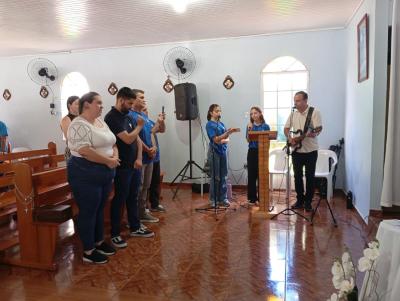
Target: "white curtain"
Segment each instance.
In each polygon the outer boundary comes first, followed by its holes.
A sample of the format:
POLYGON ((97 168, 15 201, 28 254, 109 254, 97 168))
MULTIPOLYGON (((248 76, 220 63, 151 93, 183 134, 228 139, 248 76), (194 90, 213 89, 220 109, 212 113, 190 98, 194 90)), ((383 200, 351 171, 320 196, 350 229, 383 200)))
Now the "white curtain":
POLYGON ((381 206, 390 207, 394 205, 400 206, 400 0, 394 0, 393 5, 392 38, 391 61, 391 68, 390 85, 389 98, 388 119, 387 138, 385 158, 383 186, 381 197, 381 206))

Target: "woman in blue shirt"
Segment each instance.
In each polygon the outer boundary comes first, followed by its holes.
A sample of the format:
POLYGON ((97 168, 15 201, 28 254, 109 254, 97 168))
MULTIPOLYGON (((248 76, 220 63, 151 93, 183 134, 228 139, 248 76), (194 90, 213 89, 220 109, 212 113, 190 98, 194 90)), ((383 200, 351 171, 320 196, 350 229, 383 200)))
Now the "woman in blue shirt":
POLYGON ((233 128, 226 129, 224 124, 220 122, 221 112, 220 106, 216 104, 212 104, 209 108, 207 115, 207 121, 206 130, 210 141, 207 159, 210 164, 211 181, 209 197, 211 206, 220 205, 228 207, 230 204, 227 198, 226 175, 227 177, 227 158, 226 154, 227 148, 228 138, 231 133, 239 131, 239 129, 233 128))
POLYGON ((246 133, 246 138, 249 143, 248 147, 249 147, 247 156, 248 178, 248 201, 250 205, 254 205, 258 200, 258 192, 257 188, 258 174, 258 141, 249 141, 248 131, 269 131, 270 129, 269 125, 265 123, 265 121, 261 109, 258 107, 252 107, 250 111, 250 122, 247 126, 246 133))

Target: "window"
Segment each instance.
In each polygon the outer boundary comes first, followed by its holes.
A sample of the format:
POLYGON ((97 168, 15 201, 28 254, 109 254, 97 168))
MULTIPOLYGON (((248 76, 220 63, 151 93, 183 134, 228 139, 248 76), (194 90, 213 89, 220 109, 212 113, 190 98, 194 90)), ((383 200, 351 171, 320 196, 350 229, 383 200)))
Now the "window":
POLYGON ((62 84, 61 91, 61 109, 62 117, 68 114, 66 102, 69 96, 75 95, 80 97, 84 94, 90 91, 87 80, 81 73, 77 72, 72 72, 67 74, 64 79, 62 84))
POLYGON ((295 93, 301 90, 307 92, 308 90, 308 82, 309 74, 307 69, 301 62, 290 56, 285 56, 277 58, 271 62, 263 69, 262 76, 264 99, 264 117, 266 121, 270 126, 272 130, 277 130, 278 132, 277 142, 271 144, 272 148, 282 146, 286 140, 284 133, 284 126, 293 106, 293 98, 295 93))

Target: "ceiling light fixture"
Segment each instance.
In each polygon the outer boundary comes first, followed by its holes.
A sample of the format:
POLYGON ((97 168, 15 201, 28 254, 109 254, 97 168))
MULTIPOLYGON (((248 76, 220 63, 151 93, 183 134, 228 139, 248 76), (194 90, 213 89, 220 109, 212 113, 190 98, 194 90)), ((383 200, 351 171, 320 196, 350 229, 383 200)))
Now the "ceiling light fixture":
POLYGON ((190 4, 198 0, 166 0, 164 1, 171 5, 176 12, 182 14, 180 13, 184 13, 186 11, 188 4, 190 4))
POLYGON ((70 37, 77 37, 87 28, 88 22, 88 5, 87 0, 58 0, 56 7, 56 14, 58 23, 61 25, 62 29, 64 35, 70 37))

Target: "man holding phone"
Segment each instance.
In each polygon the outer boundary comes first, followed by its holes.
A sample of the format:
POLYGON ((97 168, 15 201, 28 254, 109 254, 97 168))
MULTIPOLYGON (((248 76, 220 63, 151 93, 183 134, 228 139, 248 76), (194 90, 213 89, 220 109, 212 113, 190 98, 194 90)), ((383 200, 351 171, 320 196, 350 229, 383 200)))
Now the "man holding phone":
MULTIPOLYGON (((149 190, 149 198, 151 207, 150 210, 152 212, 166 212, 165 208, 159 203, 160 199, 160 179, 161 175, 160 166, 160 150, 157 135, 157 133, 164 133, 166 129, 165 121, 165 117, 164 106, 162 106, 162 110, 161 114, 159 114, 156 122, 149 119, 152 125, 152 129, 151 129, 153 145, 155 145, 157 148, 156 154, 153 160, 153 168, 151 182, 149 190)), ((148 111, 146 106, 143 111, 148 117, 148 111)))

